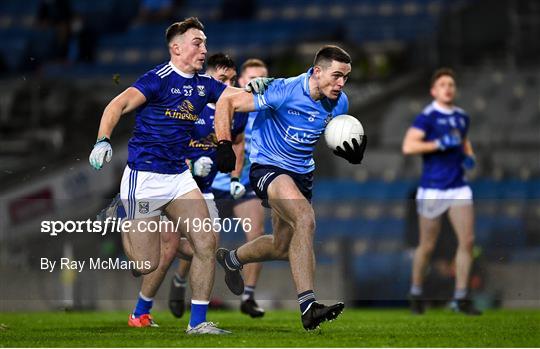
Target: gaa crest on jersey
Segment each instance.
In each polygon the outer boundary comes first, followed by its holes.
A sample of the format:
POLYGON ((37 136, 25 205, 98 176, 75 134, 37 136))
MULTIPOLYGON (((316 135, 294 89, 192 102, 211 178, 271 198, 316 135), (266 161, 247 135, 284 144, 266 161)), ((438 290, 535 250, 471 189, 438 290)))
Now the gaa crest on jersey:
POLYGON ((143 214, 147 214, 149 211, 149 202, 147 201, 141 201, 138 203, 139 207, 139 213, 143 214))
POLYGON ((197 85, 197 91, 199 96, 204 97, 206 95, 205 90, 205 86, 203 85, 197 85))

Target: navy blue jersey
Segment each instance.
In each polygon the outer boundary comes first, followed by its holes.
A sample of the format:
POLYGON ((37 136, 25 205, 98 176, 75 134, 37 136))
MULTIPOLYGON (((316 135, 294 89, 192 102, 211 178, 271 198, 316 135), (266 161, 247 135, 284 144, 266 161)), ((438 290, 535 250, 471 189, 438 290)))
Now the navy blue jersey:
MULTIPOLYGON (((464 186, 466 182, 462 165, 465 155, 462 147, 454 147, 446 150, 423 154, 423 169, 420 186, 425 188, 446 189, 454 188, 464 186)), ((470 121, 469 117, 462 109, 455 107, 451 109, 444 109, 435 102, 431 102, 414 121, 412 126, 425 132, 425 141, 433 141, 449 133, 459 133, 463 140, 467 137, 470 121)))
MULTIPOLYGON (((203 110, 200 115, 191 134, 191 139, 189 142, 189 148, 186 156, 189 160, 194 161, 201 157, 205 156, 210 158, 215 162, 210 172, 206 177, 193 176, 202 193, 211 193, 211 189, 212 183, 217 173, 217 168, 215 163, 216 159, 217 139, 215 132, 214 122, 215 108, 215 104, 208 104, 203 110)), ((231 135, 233 138, 242 133, 245 129, 249 114, 245 113, 234 113, 231 128, 231 135)))
POLYGON ((309 79, 313 71, 312 67, 308 72, 288 79, 277 79, 270 84, 264 94, 254 95, 255 111, 261 111, 255 119, 252 132, 250 162, 255 163, 276 166, 289 171, 302 174, 312 172, 315 167, 313 156, 314 147, 328 123, 334 117, 348 112, 348 99, 343 91, 335 101, 326 98, 316 101, 311 98, 309 91, 309 79))
POLYGON ((184 172, 187 168, 185 161, 190 134, 200 113, 208 103, 216 102, 226 87, 226 85, 206 75, 200 74, 186 74, 178 69, 170 62, 161 65, 141 76, 132 86, 137 89, 146 97, 146 103, 137 109, 135 129, 128 145, 128 165, 131 169, 166 174, 178 174, 184 172))

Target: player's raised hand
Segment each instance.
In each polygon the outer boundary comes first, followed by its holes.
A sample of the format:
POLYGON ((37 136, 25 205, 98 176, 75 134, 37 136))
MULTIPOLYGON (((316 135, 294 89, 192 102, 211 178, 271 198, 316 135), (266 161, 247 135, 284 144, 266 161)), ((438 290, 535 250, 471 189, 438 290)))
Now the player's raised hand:
POLYGON ((438 149, 442 151, 452 148, 458 147, 462 145, 462 139, 459 133, 449 133, 444 135, 438 139, 435 140, 438 149))
POLYGON ((110 162, 112 157, 113 152, 111 144, 109 138, 105 137, 102 137, 97 140, 89 157, 90 164, 94 169, 99 170, 102 168, 104 161, 110 162))
POLYGON ((225 173, 228 173, 234 170, 236 166, 236 156, 232 147, 232 142, 228 140, 220 140, 217 147, 216 162, 218 171, 225 173))
POLYGON ((346 141, 343 142, 343 149, 339 146, 334 150, 334 154, 347 160, 352 164, 361 164, 367 144, 367 136, 363 134, 361 143, 359 144, 357 139, 353 137, 352 142, 353 146, 351 147, 349 143, 346 141))
POLYGON ((253 79, 248 82, 244 88, 245 91, 254 93, 255 94, 264 94, 265 91, 274 79, 274 78, 259 77, 253 79))
POLYGON ((233 177, 231 178, 230 187, 230 193, 232 197, 236 200, 240 198, 244 195, 246 191, 245 186, 241 183, 240 182, 238 177, 233 177))
POLYGON ((208 157, 204 156, 198 159, 192 163, 192 172, 194 176, 202 177, 206 177, 210 173, 213 163, 212 159, 208 157))

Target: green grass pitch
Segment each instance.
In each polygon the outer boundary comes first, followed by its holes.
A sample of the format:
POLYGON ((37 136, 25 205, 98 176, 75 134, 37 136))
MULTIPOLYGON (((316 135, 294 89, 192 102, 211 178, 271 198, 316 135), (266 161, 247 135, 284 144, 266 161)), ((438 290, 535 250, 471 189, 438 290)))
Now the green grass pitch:
POLYGON ((336 321, 323 324, 321 329, 308 333, 301 328, 298 311, 269 311, 263 319, 252 319, 235 311, 211 311, 209 319, 232 331, 232 336, 188 336, 184 333, 189 313, 178 321, 167 312, 157 312, 153 315, 160 328, 127 328, 127 312, 66 312, 26 313, 0 313, 0 346, 7 347, 210 347, 402 347, 540 347, 540 310, 508 310, 488 311, 481 317, 469 317, 446 310, 432 310, 423 316, 411 316, 406 309, 392 310, 377 310, 347 309, 336 321))

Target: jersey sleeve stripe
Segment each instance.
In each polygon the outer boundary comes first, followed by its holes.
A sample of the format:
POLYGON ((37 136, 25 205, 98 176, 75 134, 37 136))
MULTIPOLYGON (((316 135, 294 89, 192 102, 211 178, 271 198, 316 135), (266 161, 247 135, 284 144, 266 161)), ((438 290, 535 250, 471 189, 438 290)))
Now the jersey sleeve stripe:
POLYGON ((265 106, 272 107, 270 106, 269 106, 264 96, 265 95, 262 95, 258 94, 257 96, 259 107, 265 106))
POLYGON ((166 64, 166 65, 157 71, 156 74, 158 74, 158 75, 162 73, 168 69, 172 69, 173 68, 169 65, 171 64, 166 64))
POLYGON ((163 78, 168 75, 173 71, 171 67, 168 68, 170 69, 167 69, 162 72, 157 74, 161 78, 163 78))

